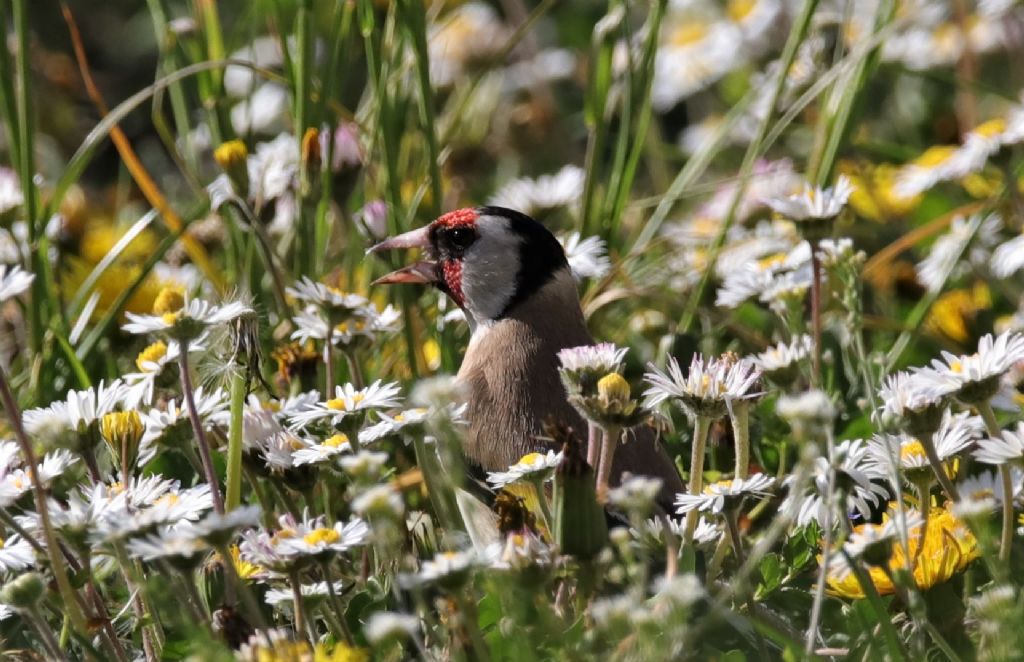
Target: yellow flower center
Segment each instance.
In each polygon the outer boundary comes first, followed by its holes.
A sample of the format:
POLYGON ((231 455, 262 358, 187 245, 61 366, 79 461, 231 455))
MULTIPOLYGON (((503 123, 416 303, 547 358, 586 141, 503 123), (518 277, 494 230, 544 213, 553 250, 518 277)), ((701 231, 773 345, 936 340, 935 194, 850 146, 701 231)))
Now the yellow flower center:
POLYGON ((164 316, 169 313, 173 313, 182 309, 185 303, 183 291, 178 287, 169 286, 171 287, 164 287, 159 293, 154 301, 152 311, 154 315, 159 315, 164 316))
POLYGON ((726 480, 721 480, 708 485, 703 489, 703 493, 710 495, 715 493, 715 488, 722 490, 726 490, 730 488, 734 481, 731 479, 724 479, 726 480))
POLYGON ((177 322, 181 315, 181 311, 174 312, 164 313, 160 316, 163 322, 169 326, 173 326, 177 322))
POLYGON ((950 363, 950 370, 955 373, 959 374, 963 371, 963 367, 962 362, 958 360, 955 360, 950 363))
POLYGON ((543 460, 544 456, 540 453, 536 452, 533 452, 523 456, 519 461, 518 464, 531 466, 538 463, 543 460))
POLYGON ((1006 121, 1002 118, 997 118, 988 121, 974 128, 971 133, 973 133, 985 138, 990 138, 998 135, 1004 132, 1006 128, 1006 121))
POLYGON ((681 47, 685 46, 689 46, 703 39, 706 35, 708 31, 708 24, 698 21, 686 21, 674 29, 669 40, 673 45, 681 47))
POLYGON ((172 506, 176 504, 180 501, 179 495, 175 493, 168 493, 158 498, 154 503, 154 505, 172 506))
POLYGON ((167 355, 167 345, 162 341, 158 341, 146 347, 146 348, 139 353, 136 359, 136 364, 140 371, 147 372, 150 370, 145 364, 150 363, 157 363, 167 355))
POLYGON ((223 143, 216 148, 213 155, 216 162, 222 169, 226 171, 241 164, 245 163, 248 155, 247 147, 243 141, 239 140, 232 140, 223 143))
POLYGON ((321 543, 330 544, 337 542, 341 537, 337 531, 331 528, 318 528, 306 534, 303 538, 304 542, 310 545, 316 545, 321 543))
POLYGON ((956 151, 957 147, 952 145, 937 145, 929 148, 918 157, 912 161, 912 164, 925 168, 934 167, 945 163, 956 151))
POLYGON ((927 461, 927 455, 924 446, 920 441, 916 439, 902 446, 900 453, 901 460, 909 460, 927 461))
MULTIPOLYGON (((334 398, 327 401, 326 406, 329 409, 340 411, 344 411, 348 410, 350 406, 345 398, 334 398)), ((357 405, 365 399, 365 395, 361 393, 357 393, 350 397, 352 406, 357 405)))
POLYGON ((730 19, 735 22, 740 22, 749 16, 757 5, 757 0, 729 0, 727 7, 727 14, 730 19))
POLYGON ((339 433, 330 437, 323 442, 324 446, 335 448, 340 447, 349 443, 349 439, 347 435, 343 433, 339 433))
POLYGON ((102 437, 111 445, 120 446, 124 441, 133 446, 139 442, 144 432, 144 428, 139 413, 133 409, 128 411, 107 413, 101 420, 100 429, 102 437))
POLYGON ((780 265, 786 260, 786 253, 777 253, 765 257, 758 260, 758 265, 760 269, 765 271, 780 265))

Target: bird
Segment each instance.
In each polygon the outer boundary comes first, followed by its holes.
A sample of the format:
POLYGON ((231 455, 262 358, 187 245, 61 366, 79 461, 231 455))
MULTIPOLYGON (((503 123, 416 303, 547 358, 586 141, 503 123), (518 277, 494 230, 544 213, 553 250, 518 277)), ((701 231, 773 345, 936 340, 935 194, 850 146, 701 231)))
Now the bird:
MULTIPOLYGON (((463 443, 463 454, 471 467, 487 472, 504 470, 529 453, 547 449, 542 429, 546 421, 554 421, 580 431, 588 429, 585 421, 568 400, 558 372, 558 353, 561 349, 595 344, 584 318, 575 281, 562 245, 544 225, 523 213, 503 207, 481 206, 454 210, 423 226, 384 240, 369 249, 368 253, 417 248, 423 250, 424 258, 375 280, 374 284, 425 284, 434 286, 461 308, 470 326, 470 340, 456 378, 467 394, 468 431, 463 443)), ((677 469, 651 427, 634 429, 628 442, 618 447, 612 465, 611 486, 619 484, 624 473, 660 478, 663 484, 657 501, 667 511, 675 494, 685 490, 677 469)))

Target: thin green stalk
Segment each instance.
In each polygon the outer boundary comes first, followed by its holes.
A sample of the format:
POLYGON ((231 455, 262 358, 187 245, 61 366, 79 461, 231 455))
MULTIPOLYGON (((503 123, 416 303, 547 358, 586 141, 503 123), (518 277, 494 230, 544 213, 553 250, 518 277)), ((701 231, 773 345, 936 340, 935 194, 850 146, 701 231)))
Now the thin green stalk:
POLYGON ((599 500, 606 497, 609 487, 614 457, 622 432, 621 428, 614 426, 609 426, 603 430, 603 436, 596 479, 596 489, 599 500))
POLYGON ((196 407, 193 390, 188 359, 189 350, 188 341, 184 341, 179 356, 179 370, 183 396, 196 440, 206 479, 209 486, 215 511, 220 514, 225 513, 225 507, 219 484, 219 480, 212 459, 211 448, 196 407))
POLYGON ((750 439, 749 434, 749 415, 750 403, 744 400, 740 400, 733 403, 729 411, 735 445, 735 455, 734 478, 739 479, 746 479, 749 474, 750 439))
POLYGON ((825 594, 825 588, 827 581, 834 531, 832 522, 833 512, 836 507, 835 490, 835 482, 836 478, 834 445, 832 433, 829 429, 827 433, 827 447, 828 471, 826 491, 824 496, 825 508, 824 520, 822 524, 824 531, 824 538, 822 544, 822 559, 818 579, 818 583, 815 589, 805 644, 805 654, 809 655, 813 652, 815 641, 818 636, 818 630, 825 594))
POLYGON ((225 509, 229 511, 238 507, 241 502, 241 489, 244 422, 243 418, 248 379, 245 371, 242 366, 235 365, 232 372, 230 390, 230 421, 227 457, 225 509))
POLYGON ((928 461, 939 483, 949 499, 955 502, 959 502, 959 494, 955 485, 951 480, 948 475, 941 459, 938 454, 934 441, 934 433, 922 435, 920 439, 924 448, 928 461))
POLYGON ((416 0, 401 0, 402 14, 406 19, 415 57, 420 101, 418 105, 421 128, 426 141, 429 174, 431 182, 431 195, 430 216, 435 217, 440 215, 442 200, 442 186, 438 142, 435 128, 436 124, 434 92, 430 81, 429 68, 429 54, 427 42, 427 26, 424 3, 416 0))
POLYGON ((337 616, 338 623, 341 629, 342 634, 349 645, 353 645, 355 640, 351 631, 345 619, 345 608, 335 590, 331 577, 329 564, 325 562, 322 566, 325 581, 327 585, 331 606, 334 610, 337 616))
MULTIPOLYGON (((1002 529, 1000 541, 999 560, 1004 563, 1009 563, 1014 530, 1013 493, 1012 475, 1010 467, 1005 463, 999 467, 1003 495, 1002 504, 1002 529)), ((998 439, 1003 433, 990 403, 985 400, 975 405, 984 421, 989 435, 998 439)))
MULTIPOLYGON (((691 462, 689 473, 688 492, 692 495, 697 495, 701 493, 703 486, 703 469, 706 444, 712 420, 705 416, 696 416, 691 454, 691 462)), ((692 545, 698 519, 698 510, 691 510, 686 516, 684 540, 687 545, 692 545)))

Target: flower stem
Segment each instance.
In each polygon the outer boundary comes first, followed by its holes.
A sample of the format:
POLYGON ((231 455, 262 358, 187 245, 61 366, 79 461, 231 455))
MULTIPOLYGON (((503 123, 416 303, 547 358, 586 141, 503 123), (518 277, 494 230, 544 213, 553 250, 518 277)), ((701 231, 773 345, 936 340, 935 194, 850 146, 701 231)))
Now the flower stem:
POLYGON ((548 499, 545 493, 543 480, 534 480, 532 484, 537 496, 538 502, 545 525, 550 535, 554 535, 554 521, 548 499))
POLYGON ((600 452, 599 465, 597 473, 596 491, 599 500, 606 498, 611 475, 614 456, 618 445, 621 432, 621 428, 610 426, 603 430, 603 439, 600 452))
POLYGON ((292 591, 294 618, 294 628, 297 635, 308 637, 310 641, 314 641, 307 629, 307 625, 304 610, 304 603, 301 591, 301 585, 298 571, 294 571, 290 573, 290 582, 292 591))
POLYGON ((63 602, 63 606, 75 630, 82 636, 88 636, 86 621, 78 601, 78 597, 68 577, 49 515, 47 499, 39 474, 37 458, 23 425, 20 410, 10 388, 5 370, 0 365, 0 397, 29 472, 37 513, 46 544, 46 551, 53 575, 63 602))
MULTIPOLYGON (((1009 563, 1014 527, 1013 514, 1013 489, 1011 472, 1009 465, 1003 464, 999 468, 1003 493, 1002 506, 1002 531, 1000 541, 999 560, 1004 563, 1009 563)), ((977 408, 985 423, 989 435, 996 438, 1000 437, 1002 432, 990 403, 986 400, 977 404, 977 408)))
MULTIPOLYGON (((692 446, 690 472, 688 487, 689 494, 696 495, 701 492, 703 485, 703 466, 707 439, 710 428, 712 422, 710 418, 703 416, 696 417, 692 446)), ((691 510, 686 517, 684 540, 687 545, 692 544, 698 520, 698 510, 691 510)))
POLYGON ((738 508, 732 508, 725 513, 725 517, 730 539, 738 565, 742 565, 745 561, 745 557, 742 548, 742 543, 738 527, 738 508))
POLYGON ((824 537, 822 545, 822 560, 817 585, 815 589, 810 618, 805 644, 805 653, 809 656, 813 652, 823 605, 832 545, 834 529, 832 522, 833 511, 835 507, 835 483, 834 444, 831 432, 827 435, 828 449, 828 476, 825 497, 825 510, 823 526, 824 532, 824 537))
POLYGON ((601 448, 601 436, 602 432, 600 427, 592 421, 588 423, 588 435, 587 458, 587 462, 595 472, 597 471, 601 448))
POLYGON ((812 381, 813 386, 819 385, 822 379, 821 364, 821 267, 817 249, 818 241, 809 239, 811 258, 812 280, 811 287, 811 308, 813 340, 812 358, 813 362, 812 381))
POLYGON ((333 340, 334 323, 330 314, 328 314, 327 328, 325 338, 324 356, 326 381, 325 386, 325 397, 330 399, 333 395, 335 382, 334 375, 333 340))
POLYGON ((749 426, 749 401, 739 400, 734 402, 729 412, 732 426, 735 445, 735 459, 734 478, 739 479, 746 479, 749 474, 749 459, 750 449, 749 426))
POLYGON ((244 421, 244 411, 247 381, 245 373, 241 366, 236 365, 231 379, 230 404, 230 425, 228 443, 226 479, 226 501, 225 508, 229 511, 239 506, 241 501, 241 489, 244 421))
POLYGON ((219 514, 223 514, 225 510, 223 499, 220 491, 218 478, 213 465, 210 446, 196 408, 188 362, 189 347, 187 342, 184 342, 179 355, 179 370, 183 393, 191 424, 196 438, 202 464, 210 490, 215 510, 219 514))
POLYGON ((921 436, 921 441, 930 465, 938 481, 949 498, 955 502, 959 501, 959 496, 957 488, 950 479, 945 469, 934 445, 934 432, 921 436))
POLYGON ((325 581, 327 585, 331 606, 334 611, 343 636, 349 645, 354 645, 354 637, 345 619, 345 609, 340 600, 334 588, 330 573, 328 564, 324 563, 322 567, 325 581))

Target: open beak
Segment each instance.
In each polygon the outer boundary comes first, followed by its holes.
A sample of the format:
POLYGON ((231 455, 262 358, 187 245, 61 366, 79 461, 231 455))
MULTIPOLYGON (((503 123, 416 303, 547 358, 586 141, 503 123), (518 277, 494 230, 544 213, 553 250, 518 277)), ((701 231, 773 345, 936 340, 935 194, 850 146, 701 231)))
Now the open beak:
MULTIPOLYGON (((422 260, 390 273, 374 281, 372 285, 403 283, 434 283, 438 281, 435 263, 427 260, 422 260)), ((416 248, 426 249, 430 247, 429 230, 429 225, 386 239, 371 248, 366 253, 377 253, 388 250, 416 248)))

